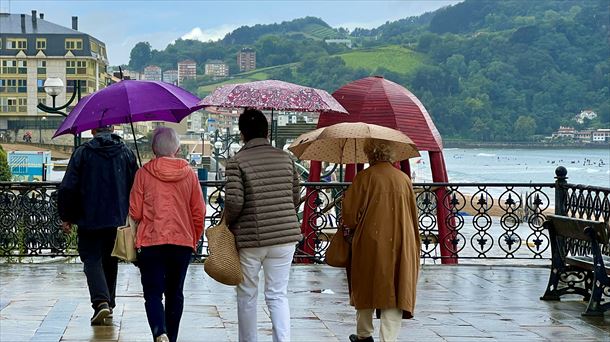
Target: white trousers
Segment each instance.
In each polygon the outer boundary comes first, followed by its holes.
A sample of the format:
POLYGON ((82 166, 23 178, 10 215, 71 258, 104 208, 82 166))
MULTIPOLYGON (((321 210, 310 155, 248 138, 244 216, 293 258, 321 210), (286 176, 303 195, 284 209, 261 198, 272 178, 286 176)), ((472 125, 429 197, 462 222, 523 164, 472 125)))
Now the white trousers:
MULTIPOLYGON (((396 341, 401 327, 402 317, 403 311, 400 309, 382 309, 381 312, 380 335, 380 339, 382 342, 391 341, 396 341)), ((373 319, 374 309, 361 309, 356 312, 357 324, 357 334, 359 338, 364 338, 374 335, 373 319)))
POLYGON ((264 293, 267 306, 270 312, 272 324, 272 337, 274 342, 290 342, 290 313, 287 295, 287 288, 290 269, 295 251, 295 243, 281 245, 253 248, 243 248, 239 250, 240 261, 244 278, 242 282, 236 287, 238 310, 239 342, 257 342, 257 305, 259 274, 262 265, 265 281, 265 288, 264 293))

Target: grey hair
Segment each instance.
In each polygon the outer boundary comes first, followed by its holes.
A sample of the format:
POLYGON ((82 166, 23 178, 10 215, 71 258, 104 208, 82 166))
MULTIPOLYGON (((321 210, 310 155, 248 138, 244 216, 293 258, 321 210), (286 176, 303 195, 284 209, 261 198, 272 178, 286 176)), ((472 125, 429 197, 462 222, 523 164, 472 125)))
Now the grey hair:
POLYGON ((395 154, 389 143, 387 141, 379 139, 368 138, 365 142, 363 147, 364 151, 368 158, 371 163, 379 161, 393 161, 395 157, 395 154))
POLYGON ((177 152, 180 146, 180 141, 177 134, 175 130, 169 127, 165 127, 161 126, 163 127, 158 127, 154 130, 152 138, 152 148, 154 153, 157 157, 172 156, 177 152))

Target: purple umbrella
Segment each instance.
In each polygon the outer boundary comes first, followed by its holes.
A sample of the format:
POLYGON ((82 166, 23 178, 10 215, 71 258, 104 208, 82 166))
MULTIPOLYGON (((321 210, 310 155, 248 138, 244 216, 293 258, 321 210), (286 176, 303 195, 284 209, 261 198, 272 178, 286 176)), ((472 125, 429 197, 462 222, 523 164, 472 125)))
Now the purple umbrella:
POLYGON ((53 138, 65 134, 74 134, 107 125, 145 121, 160 121, 179 122, 185 117, 194 111, 194 107, 200 99, 196 96, 181 88, 161 81, 124 80, 82 98, 54 134, 53 138))

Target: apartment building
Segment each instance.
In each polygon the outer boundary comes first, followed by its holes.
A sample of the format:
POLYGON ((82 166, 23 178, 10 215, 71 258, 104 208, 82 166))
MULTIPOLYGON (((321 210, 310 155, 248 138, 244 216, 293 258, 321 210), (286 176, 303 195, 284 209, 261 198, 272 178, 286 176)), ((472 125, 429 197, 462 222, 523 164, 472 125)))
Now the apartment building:
POLYGON ((167 83, 173 84, 175 85, 177 84, 178 76, 178 70, 172 69, 174 70, 167 70, 163 72, 162 80, 167 83))
POLYGON ((239 67, 240 72, 244 72, 256 69, 256 51, 250 48, 243 48, 238 52, 237 59, 237 63, 239 67))
POLYGON ((178 77, 177 81, 179 86, 183 84, 181 83, 186 79, 195 79, 196 77, 196 66, 197 68, 196 62, 190 59, 188 59, 177 63, 178 69, 178 77))
POLYGON ((44 14, 33 10, 30 14, 18 14, 0 13, 0 130, 12 130, 40 128, 56 128, 62 117, 58 115, 41 112, 37 108, 38 103, 52 104, 52 98, 45 93, 43 86, 47 78, 56 77, 62 79, 66 89, 56 97, 56 105, 64 104, 71 96, 77 80, 80 81, 82 97, 106 86, 110 78, 107 72, 108 63, 105 43, 85 33, 78 31, 78 17, 72 17, 71 28, 65 27, 45 20, 44 14))
POLYGON ((143 78, 144 80, 157 81, 162 81, 162 72, 161 68, 155 65, 150 65, 146 67, 145 66, 144 71, 143 78))
POLYGON ((229 75, 229 68, 227 64, 219 60, 209 60, 205 65, 205 75, 208 75, 214 77, 228 77, 229 75))

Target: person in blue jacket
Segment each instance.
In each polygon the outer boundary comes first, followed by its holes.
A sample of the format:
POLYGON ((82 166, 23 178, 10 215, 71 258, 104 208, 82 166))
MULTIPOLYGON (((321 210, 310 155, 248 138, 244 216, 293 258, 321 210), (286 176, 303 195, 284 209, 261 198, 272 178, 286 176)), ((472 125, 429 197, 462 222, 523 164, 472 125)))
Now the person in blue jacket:
POLYGON ((135 174, 138 169, 134 153, 125 145, 119 136, 113 133, 113 126, 105 126, 92 130, 93 139, 76 148, 71 157, 67 169, 57 193, 58 210, 64 232, 70 234, 73 224, 77 225, 78 245, 78 253, 83 264, 94 314, 91 319, 91 325, 101 325, 112 313, 112 309, 115 305, 115 294, 118 265, 118 259, 111 256, 116 236, 116 228, 125 223, 129 208, 129 197, 135 174))

